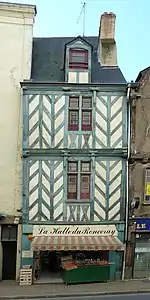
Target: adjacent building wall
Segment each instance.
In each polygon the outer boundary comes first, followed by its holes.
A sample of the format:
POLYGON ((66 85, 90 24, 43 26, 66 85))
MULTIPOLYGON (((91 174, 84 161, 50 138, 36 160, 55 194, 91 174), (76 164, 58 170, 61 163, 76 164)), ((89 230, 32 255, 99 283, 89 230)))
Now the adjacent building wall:
POLYGON ((0 86, 1 84, 0 93, 0 135, 1 139, 0 156, 0 175, 1 179, 0 186, 0 196, 1 200, 0 205, 0 213, 3 212, 9 215, 16 215, 18 210, 21 206, 20 202, 21 198, 21 176, 20 172, 21 166, 21 126, 20 117, 21 107, 20 94, 21 96, 20 87, 20 82, 21 80, 30 78, 32 51, 33 24, 35 13, 35 7, 33 6, 16 4, 0 3, 0 38, 1 42, 0 51, 0 86))
POLYGON ((150 215, 150 205, 144 203, 145 183, 145 170, 150 167, 150 72, 148 69, 143 77, 140 79, 139 86, 136 91, 132 91, 132 98, 131 102, 132 114, 131 120, 132 124, 131 152, 130 168, 131 172, 130 171, 131 176, 130 185, 130 198, 134 199, 135 197, 139 197, 140 203, 139 208, 134 210, 134 217, 142 216, 146 216, 150 215))
MULTIPOLYGON (((35 6, 0 2, 0 39, 1 43, 0 50, 0 127, 0 137, 1 141, 0 154, 0 204, 0 216, 2 213, 5 217, 4 222, 8 223, 12 223, 15 217, 20 213, 16 211, 21 209, 21 205, 22 197, 21 193, 22 183, 22 170, 21 157, 22 145, 21 131, 22 133, 21 124, 21 96, 20 81, 30 78, 32 53, 32 48, 33 26, 35 14, 36 13, 35 6)), ((20 244, 21 240, 20 228, 18 231, 18 241, 16 277, 18 279, 20 264, 20 254, 21 248, 20 244)), ((0 280, 2 276, 2 248, 0 242, 0 280)))
POLYGON ((145 179, 146 169, 150 169, 150 71, 148 67, 146 70, 141 71, 138 77, 137 87, 131 90, 130 100, 131 104, 131 153, 129 163, 129 215, 128 238, 128 244, 126 262, 126 277, 130 279, 133 275, 134 256, 135 242, 135 234, 136 226, 135 224, 136 218, 150 217, 150 202, 145 203, 145 179), (136 198, 139 200, 139 204, 138 208, 133 209, 136 198))

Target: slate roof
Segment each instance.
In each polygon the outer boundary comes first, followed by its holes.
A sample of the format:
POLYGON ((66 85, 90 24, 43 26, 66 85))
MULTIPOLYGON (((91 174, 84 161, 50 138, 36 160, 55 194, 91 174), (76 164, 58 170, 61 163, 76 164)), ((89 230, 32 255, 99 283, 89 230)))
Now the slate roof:
POLYGON ((150 68, 150 67, 148 67, 140 71, 135 81, 135 82, 139 82, 142 77, 144 77, 147 72, 150 68))
MULTIPOLYGON (((34 38, 33 41, 32 65, 31 76, 32 81, 45 81, 64 82, 65 76, 64 68, 65 48, 66 44, 72 41, 75 37, 53 37, 51 38, 34 38)), ((92 46, 92 54, 91 77, 91 83, 118 84, 126 84, 126 81, 119 67, 101 67, 98 61, 97 53, 98 43, 98 37, 84 37, 84 40, 92 46)))

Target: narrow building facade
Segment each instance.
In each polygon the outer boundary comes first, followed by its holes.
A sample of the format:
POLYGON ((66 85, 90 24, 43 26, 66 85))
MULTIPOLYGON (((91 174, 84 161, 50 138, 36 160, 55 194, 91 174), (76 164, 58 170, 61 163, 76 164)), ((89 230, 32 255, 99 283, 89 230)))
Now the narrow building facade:
POLYGON ((22 110, 20 98, 21 94, 20 82, 24 79, 30 79, 31 75, 31 66, 33 30, 33 24, 36 11, 35 6, 0 2, 0 38, 1 42, 0 51, 0 80, 1 84, 0 93, 0 103, 1 107, 0 114, 0 135, 1 139, 0 156, 0 230, 0 279, 14 279, 19 277, 21 245, 21 226, 22 190, 22 164, 21 160, 22 150, 22 119, 21 110, 22 110))
POLYGON ((126 219, 126 204, 127 152, 128 148, 127 137, 127 85, 124 77, 117 63, 117 52, 115 38, 115 20, 116 16, 112 13, 105 13, 101 16, 101 20, 98 37, 54 38, 34 38, 33 44, 31 80, 22 82, 23 101, 23 205, 22 250, 21 254, 22 266, 32 265, 34 273, 34 281, 42 276, 44 257, 52 252, 79 251, 101 252, 102 260, 107 260, 111 263, 110 274, 110 280, 121 278, 124 264, 124 259, 126 219))
POLYGON ((150 119, 150 85, 149 87, 150 79, 150 68, 148 67, 140 72, 137 78, 133 88, 131 88, 130 98, 131 108, 131 150, 129 164, 129 200, 130 198, 129 212, 128 245, 128 253, 126 263, 127 277, 132 278, 136 278, 149 277, 150 253, 150 182, 150 150, 149 143, 150 135, 149 137, 150 119))

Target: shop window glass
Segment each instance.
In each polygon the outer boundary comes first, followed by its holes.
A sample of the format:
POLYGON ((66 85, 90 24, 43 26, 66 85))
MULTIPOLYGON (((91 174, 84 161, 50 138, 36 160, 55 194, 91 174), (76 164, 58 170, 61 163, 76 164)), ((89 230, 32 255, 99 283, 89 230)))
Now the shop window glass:
POLYGON ((146 169, 145 174, 145 189, 144 202, 149 203, 150 203, 150 169, 146 169))

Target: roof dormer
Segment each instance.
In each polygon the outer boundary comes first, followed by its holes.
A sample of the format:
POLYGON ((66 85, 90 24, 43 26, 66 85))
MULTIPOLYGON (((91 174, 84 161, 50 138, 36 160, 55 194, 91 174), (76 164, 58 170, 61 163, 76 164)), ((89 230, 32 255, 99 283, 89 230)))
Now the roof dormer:
POLYGON ((65 63, 65 81, 69 82, 70 83, 90 83, 91 81, 91 54, 92 46, 83 38, 79 36, 67 44, 66 43, 65 63))

